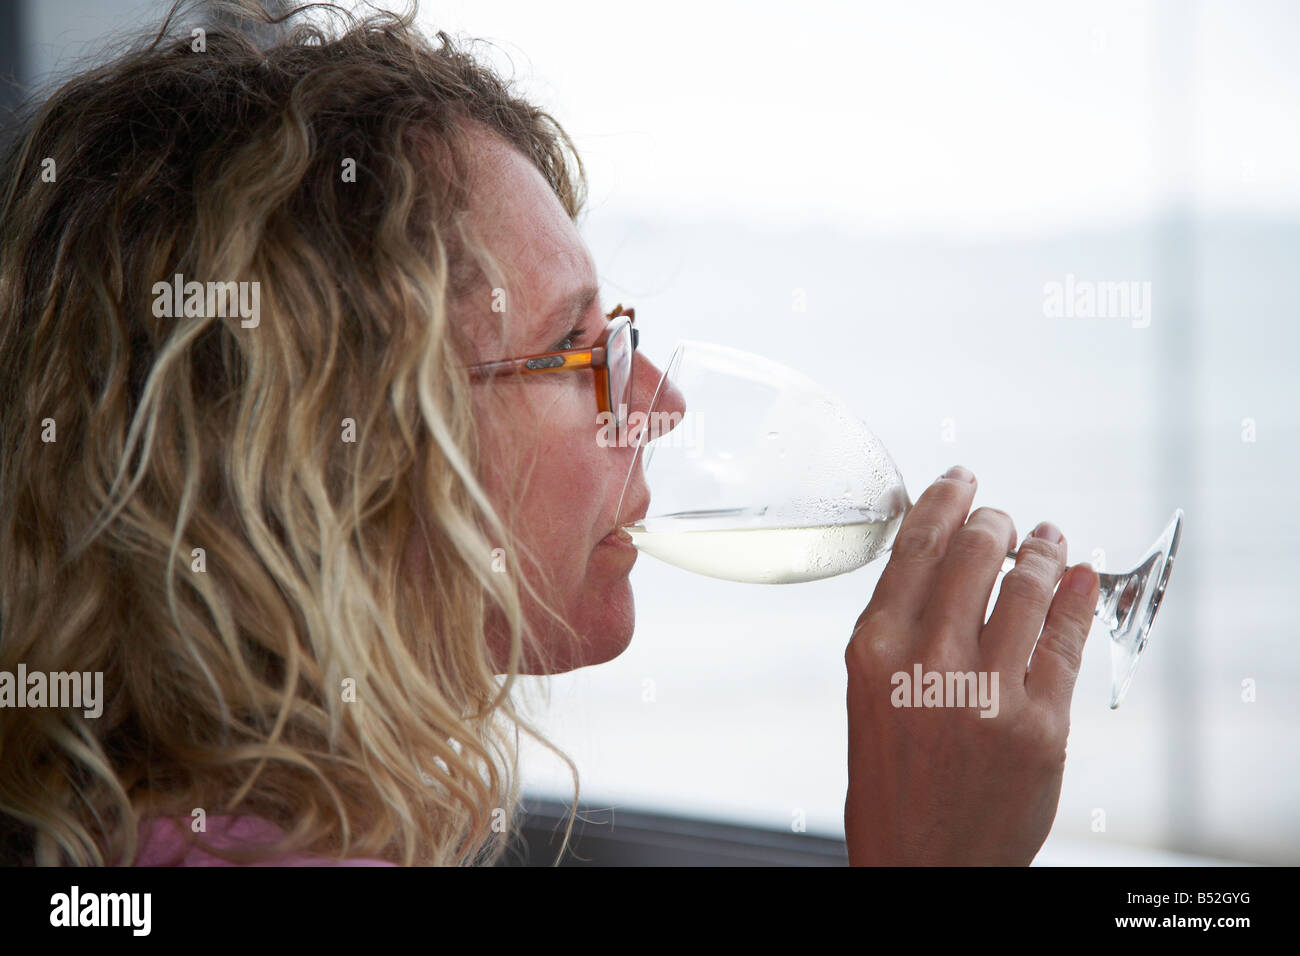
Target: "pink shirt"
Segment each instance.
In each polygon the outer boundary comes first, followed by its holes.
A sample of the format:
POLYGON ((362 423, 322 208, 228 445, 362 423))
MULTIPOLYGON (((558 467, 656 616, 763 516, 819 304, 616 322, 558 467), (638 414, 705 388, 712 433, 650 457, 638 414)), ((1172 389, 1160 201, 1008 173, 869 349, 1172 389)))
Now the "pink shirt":
MULTIPOLYGON (((137 856, 136 866, 379 866, 396 866, 389 861, 369 858, 355 858, 338 861, 306 855, 290 855, 249 864, 232 863, 193 845, 178 862, 176 858, 183 847, 186 835, 183 828, 189 828, 189 818, 177 818, 175 823, 161 817, 142 820, 140 835, 141 849, 137 856)), ((206 832, 195 836, 216 848, 252 847, 278 840, 285 831, 268 821, 252 816, 222 816, 208 818, 206 832)))

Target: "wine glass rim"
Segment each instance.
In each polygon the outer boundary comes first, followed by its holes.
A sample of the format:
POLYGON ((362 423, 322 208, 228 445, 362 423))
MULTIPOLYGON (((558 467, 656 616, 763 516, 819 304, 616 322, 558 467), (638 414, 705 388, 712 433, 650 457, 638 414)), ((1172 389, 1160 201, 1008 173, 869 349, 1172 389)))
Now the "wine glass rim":
POLYGON ((615 514, 616 520, 621 521, 623 504, 632 478, 636 471, 643 449, 647 446, 644 437, 648 430, 648 421, 656 406, 663 389, 675 369, 679 366, 687 346, 712 344, 688 339, 678 339, 674 344, 670 357, 660 377, 647 409, 647 423, 638 433, 633 455, 627 471, 615 514))

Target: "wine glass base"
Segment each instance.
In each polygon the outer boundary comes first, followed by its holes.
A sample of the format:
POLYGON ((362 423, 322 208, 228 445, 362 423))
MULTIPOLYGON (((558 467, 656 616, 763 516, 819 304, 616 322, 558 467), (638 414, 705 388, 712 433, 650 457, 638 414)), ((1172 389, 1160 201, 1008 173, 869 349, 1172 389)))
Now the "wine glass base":
POLYGON ((1096 615, 1110 628, 1112 684, 1110 708, 1116 709, 1127 693, 1167 587, 1180 541, 1183 510, 1176 509, 1169 524, 1136 567, 1129 572, 1115 575, 1101 574, 1101 592, 1096 615))

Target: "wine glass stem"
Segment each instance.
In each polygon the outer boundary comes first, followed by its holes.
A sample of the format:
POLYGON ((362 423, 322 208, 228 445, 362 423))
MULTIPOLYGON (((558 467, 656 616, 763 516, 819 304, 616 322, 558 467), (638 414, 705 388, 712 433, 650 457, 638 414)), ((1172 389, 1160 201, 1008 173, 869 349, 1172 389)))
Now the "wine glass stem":
MULTIPOLYGON (((1118 624, 1130 611, 1139 589, 1133 573, 1113 574, 1099 572, 1100 590, 1095 614, 1109 629, 1114 629, 1118 624)), ((1002 568, 1003 573, 1013 569, 1016 561, 1016 551, 1008 552, 1002 568)))

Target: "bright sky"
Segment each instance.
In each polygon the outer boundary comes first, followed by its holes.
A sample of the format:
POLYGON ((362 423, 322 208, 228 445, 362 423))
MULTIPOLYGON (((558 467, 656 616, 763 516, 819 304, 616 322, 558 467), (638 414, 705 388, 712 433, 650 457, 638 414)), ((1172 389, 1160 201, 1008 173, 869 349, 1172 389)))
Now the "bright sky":
POLYGON ((1151 211, 1183 168, 1192 177, 1197 201, 1205 207, 1295 214, 1300 208, 1300 76, 1293 63, 1300 42, 1300 5, 1283 1, 1019 3, 740 2, 671 0, 632 6, 589 0, 539 4, 532 0, 424 0, 421 23, 491 39, 512 62, 520 82, 569 128, 592 167, 593 202, 648 211, 723 212, 779 221, 836 220, 858 227, 1010 232, 1131 219, 1151 211), (1194 100, 1183 97, 1184 82, 1193 83, 1194 100))
MULTIPOLYGON (((421 0, 421 25, 492 39, 527 91, 570 129, 591 169, 593 211, 732 216, 789 223, 834 222, 856 229, 988 234, 1047 231, 1141 218, 1184 182, 1202 208, 1300 215, 1300 5, 1291 0, 916 0, 666 0, 632 5, 596 0, 421 0)), ((62 0, 30 4, 32 65, 38 75, 124 26, 155 21, 166 5, 162 0, 62 0)), ((402 10, 408 0, 374 0, 378 6, 402 10)))

